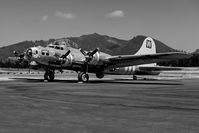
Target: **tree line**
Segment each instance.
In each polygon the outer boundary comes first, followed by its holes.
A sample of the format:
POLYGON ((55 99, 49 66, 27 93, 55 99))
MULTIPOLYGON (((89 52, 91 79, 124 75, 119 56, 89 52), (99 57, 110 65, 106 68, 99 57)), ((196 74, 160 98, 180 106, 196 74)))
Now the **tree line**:
POLYGON ((166 66, 179 67, 199 67, 199 54, 193 54, 191 55, 193 56, 188 59, 183 59, 171 61, 158 63, 158 65, 162 66, 166 66))
POLYGON ((21 62, 17 61, 12 61, 8 59, 5 60, 1 59, 0 62, 0 67, 3 68, 29 68, 29 63, 26 61, 21 62))

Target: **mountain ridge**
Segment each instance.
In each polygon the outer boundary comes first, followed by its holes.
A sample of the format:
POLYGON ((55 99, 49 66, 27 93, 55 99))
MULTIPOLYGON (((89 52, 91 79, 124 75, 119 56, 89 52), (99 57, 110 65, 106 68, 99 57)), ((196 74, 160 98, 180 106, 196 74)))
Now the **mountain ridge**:
MULTIPOLYGON (((79 37, 66 37, 69 39, 72 41, 73 41, 79 45, 79 47, 85 50, 92 50, 98 47, 99 49, 101 49, 99 50, 112 55, 116 55, 133 54, 137 52, 137 51, 141 46, 144 40, 147 36, 141 35, 136 36, 129 40, 124 40, 113 37, 112 37, 105 35, 101 35, 97 33, 92 33, 94 34, 83 35, 79 37)), ((56 39, 50 39, 46 41, 42 40, 32 41, 25 41, 13 44, 8 46, 0 47, 0 59, 3 60, 10 56, 14 56, 13 53, 13 51, 18 51, 19 53, 24 52, 27 48, 40 45, 43 46, 47 46, 48 42, 51 42, 55 40, 56 39)), ((157 53, 167 52, 171 52, 176 51, 176 50, 159 41, 155 39, 154 39, 156 46, 157 53)))
POLYGON ((198 55, 199 55, 199 49, 197 49, 192 53, 198 55))

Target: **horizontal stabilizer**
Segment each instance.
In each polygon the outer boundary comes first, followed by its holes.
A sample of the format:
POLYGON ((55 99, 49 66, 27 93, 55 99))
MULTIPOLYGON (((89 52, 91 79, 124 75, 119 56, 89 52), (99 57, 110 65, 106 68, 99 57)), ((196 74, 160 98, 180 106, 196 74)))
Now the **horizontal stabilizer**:
POLYGON ((155 54, 141 55, 125 55, 117 56, 113 56, 107 59, 109 64, 109 66, 113 66, 114 68, 114 66, 119 67, 132 66, 137 65, 148 64, 152 63, 168 61, 180 59, 186 59, 191 57, 191 55, 189 54, 184 53, 180 52, 170 52, 166 53, 159 53, 155 54))

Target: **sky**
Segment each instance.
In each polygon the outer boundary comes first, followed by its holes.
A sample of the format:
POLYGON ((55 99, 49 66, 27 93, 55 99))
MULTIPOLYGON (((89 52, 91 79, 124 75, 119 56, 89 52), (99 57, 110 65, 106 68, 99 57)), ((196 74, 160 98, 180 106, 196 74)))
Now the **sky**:
POLYGON ((116 37, 120 39, 129 40, 138 35, 144 35, 149 36, 161 41, 171 47, 177 49, 192 52, 199 48, 199 0, 0 0, 0 47, 9 45, 26 40, 47 40, 51 38, 74 37, 95 33, 116 37))

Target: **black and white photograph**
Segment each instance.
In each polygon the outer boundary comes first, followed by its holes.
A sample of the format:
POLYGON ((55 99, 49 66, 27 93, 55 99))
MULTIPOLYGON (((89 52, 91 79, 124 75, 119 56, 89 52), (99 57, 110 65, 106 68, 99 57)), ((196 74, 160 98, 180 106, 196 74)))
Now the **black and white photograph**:
POLYGON ((0 0, 0 133, 199 133, 199 0, 0 0))

